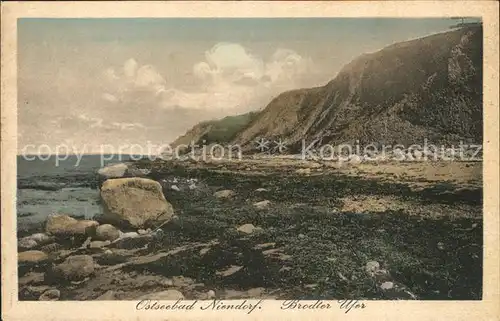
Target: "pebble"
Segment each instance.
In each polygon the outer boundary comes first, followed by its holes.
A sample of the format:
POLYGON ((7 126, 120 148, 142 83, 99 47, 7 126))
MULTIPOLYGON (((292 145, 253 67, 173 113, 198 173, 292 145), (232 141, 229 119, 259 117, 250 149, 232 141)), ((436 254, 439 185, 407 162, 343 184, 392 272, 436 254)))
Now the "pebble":
POLYGON ((212 290, 210 290, 206 293, 207 299, 211 299, 215 298, 216 295, 214 291, 212 290))
POLYGON ((381 289, 384 290, 389 290, 393 288, 394 287, 394 283, 389 281, 382 283, 380 286, 381 289))
POLYGON ((372 275, 376 274, 374 273, 380 269, 380 263, 376 261, 368 261, 365 266, 365 270, 368 274, 372 275))
POLYGON ((38 300, 41 301, 55 301, 59 300, 60 296, 60 291, 56 289, 50 289, 41 294, 38 300))
POLYGON ((268 207, 272 203, 268 200, 264 200, 264 201, 257 202, 253 204, 256 208, 260 209, 264 209, 268 207))

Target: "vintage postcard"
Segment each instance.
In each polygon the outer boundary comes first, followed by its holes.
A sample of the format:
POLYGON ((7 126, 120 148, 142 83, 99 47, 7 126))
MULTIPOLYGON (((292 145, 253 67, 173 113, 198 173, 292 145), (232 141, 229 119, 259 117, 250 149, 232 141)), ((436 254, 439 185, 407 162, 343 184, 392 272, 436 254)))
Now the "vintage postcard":
POLYGON ((499 320, 499 283, 498 2, 373 2, 158 2, 2 3, 1 205, 2 209, 2 317, 6 320, 259 320, 403 319, 499 320))

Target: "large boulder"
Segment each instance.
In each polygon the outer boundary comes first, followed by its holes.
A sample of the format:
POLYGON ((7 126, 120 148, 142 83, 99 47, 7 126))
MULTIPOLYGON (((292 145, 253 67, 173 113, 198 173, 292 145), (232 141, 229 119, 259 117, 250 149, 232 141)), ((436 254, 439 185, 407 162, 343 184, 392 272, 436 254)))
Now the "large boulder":
POLYGON ((64 262, 52 268, 52 276, 58 279, 69 281, 80 281, 91 275, 94 271, 94 262, 92 257, 88 255, 77 255, 68 257, 64 262))
POLYGON ((174 215, 173 207, 165 198, 163 194, 161 185, 157 182, 149 179, 134 177, 136 178, 126 178, 107 180, 103 185, 101 189, 101 197, 104 210, 104 217, 107 221, 115 223, 115 225, 138 228, 155 227, 160 224, 171 220, 174 215))
POLYGON ((91 236, 95 235, 96 229, 99 224, 98 222, 91 220, 78 220, 67 215, 54 214, 49 216, 47 220, 45 229, 46 233, 60 237, 71 236, 91 236))

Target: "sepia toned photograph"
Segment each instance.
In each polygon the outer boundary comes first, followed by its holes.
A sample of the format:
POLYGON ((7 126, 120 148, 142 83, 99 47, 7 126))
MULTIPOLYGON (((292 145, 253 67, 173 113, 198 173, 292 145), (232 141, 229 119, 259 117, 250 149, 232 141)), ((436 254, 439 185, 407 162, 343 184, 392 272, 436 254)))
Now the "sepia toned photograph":
MULTIPOLYGON (((470 15, 384 16, 375 13, 364 16, 229 16, 202 15, 136 16, 63 16, 35 13, 2 22, 2 31, 15 27, 15 42, 7 44, 2 37, 2 65, 16 73, 9 88, 2 72, 2 232, 12 229, 9 239, 2 237, 2 251, 12 248, 11 270, 2 272, 2 283, 7 280, 14 305, 36 302, 102 302, 103 319, 127 312, 130 318, 144 315, 169 317, 169 313, 235 313, 232 317, 249 315, 263 317, 272 305, 275 312, 336 310, 343 315, 374 313, 376 302, 402 303, 411 301, 468 304, 489 302, 497 294, 489 285, 498 284, 498 275, 487 267, 487 260, 498 256, 498 244, 493 248, 487 243, 498 238, 498 208, 490 190, 499 184, 490 168, 497 165, 498 139, 490 129, 492 101, 491 70, 485 62, 487 49, 491 51, 491 21, 472 9, 470 15)), ((81 310, 61 310, 67 317, 82 314, 81 310)), ((16 312, 27 317, 35 306, 16 312)))
POLYGON ((239 299, 243 298, 302 299, 480 300, 482 296, 482 22, 473 17, 435 19, 340 18, 290 19, 18 19, 19 40, 17 201, 19 300, 239 299))

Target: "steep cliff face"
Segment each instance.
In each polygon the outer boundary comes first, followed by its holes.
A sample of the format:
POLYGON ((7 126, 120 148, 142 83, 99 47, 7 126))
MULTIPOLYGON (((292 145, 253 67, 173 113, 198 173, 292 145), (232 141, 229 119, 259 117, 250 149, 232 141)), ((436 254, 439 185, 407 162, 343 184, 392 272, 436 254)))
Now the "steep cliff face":
POLYGON ((233 142, 248 148, 259 138, 275 139, 280 138, 286 140, 292 151, 302 145, 302 141, 337 144, 358 141, 362 143, 406 144, 423 143, 424 138, 437 143, 455 143, 463 140, 481 143, 482 137, 482 27, 469 27, 392 45, 374 53, 362 55, 344 67, 334 79, 323 87, 296 90, 283 93, 271 101, 268 106, 255 117, 248 126, 237 134, 233 142))

